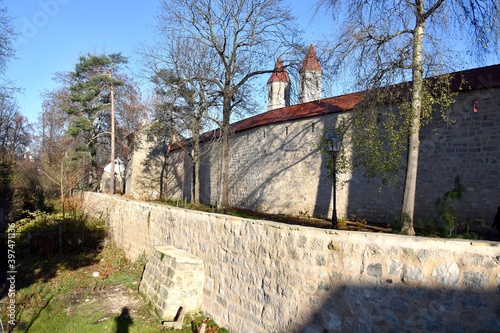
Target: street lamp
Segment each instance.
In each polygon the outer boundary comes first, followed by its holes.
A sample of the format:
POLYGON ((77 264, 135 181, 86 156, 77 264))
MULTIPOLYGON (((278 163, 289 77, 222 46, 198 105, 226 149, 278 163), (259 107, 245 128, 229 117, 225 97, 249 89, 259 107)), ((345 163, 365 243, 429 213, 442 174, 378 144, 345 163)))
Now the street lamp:
POLYGON ((328 143, 327 148, 328 152, 332 152, 332 161, 333 177, 332 175, 333 183, 332 185, 333 199, 332 226, 332 229, 338 229, 337 221, 336 198, 336 175, 337 171, 336 166, 336 161, 337 155, 340 150, 341 143, 342 139, 340 135, 334 133, 325 139, 328 143))

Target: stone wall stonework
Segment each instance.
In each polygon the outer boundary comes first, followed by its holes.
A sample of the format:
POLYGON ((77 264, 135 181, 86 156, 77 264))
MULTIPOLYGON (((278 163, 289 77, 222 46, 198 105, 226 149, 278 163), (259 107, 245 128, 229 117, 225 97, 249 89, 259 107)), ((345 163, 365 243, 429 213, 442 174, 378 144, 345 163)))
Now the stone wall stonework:
POLYGON ((171 246, 157 246, 149 254, 148 261, 143 274, 139 288, 139 292, 143 297, 148 306, 164 321, 173 321, 180 307, 189 312, 195 312, 201 308, 204 282, 204 276, 203 261, 189 252, 177 249, 171 246))
MULTIPOLYGON (((350 113, 340 112, 269 124, 237 132, 231 137, 229 180, 229 205, 271 213, 287 214, 296 216, 304 214, 319 217, 329 217, 332 210, 332 178, 326 166, 330 157, 322 154, 319 148, 321 139, 331 134, 331 129, 350 113)), ((461 200, 455 202, 457 222, 462 223, 481 219, 489 226, 500 203, 500 87, 468 92, 461 92, 444 121, 439 114, 421 129, 419 158, 415 206, 415 219, 434 220, 438 214, 435 202, 455 186, 454 180, 458 176, 465 189, 461 200), (477 101, 478 112, 473 112, 473 101, 477 101)), ((406 162, 402 158, 399 181, 395 187, 389 188, 381 186, 380 180, 366 178, 361 170, 338 175, 338 184, 336 192, 338 216, 353 219, 365 219, 373 222, 388 223, 394 217, 400 217, 403 197, 403 183, 406 162)), ((200 172, 200 201, 209 205, 220 198, 221 151, 219 141, 204 144, 200 172)), ((191 199, 192 167, 186 152, 180 149, 170 153, 171 173, 175 175, 168 184, 168 197, 191 199)))
POLYGON ((84 200, 87 210, 107 218, 108 231, 115 244, 124 249, 128 257, 133 260, 143 254, 150 255, 158 245, 175 247, 192 253, 203 261, 205 274, 202 309, 219 324, 234 332, 260 333, 331 332, 499 332, 500 328, 500 243, 482 241, 439 239, 384 234, 318 229, 188 210, 97 193, 84 193, 84 200))

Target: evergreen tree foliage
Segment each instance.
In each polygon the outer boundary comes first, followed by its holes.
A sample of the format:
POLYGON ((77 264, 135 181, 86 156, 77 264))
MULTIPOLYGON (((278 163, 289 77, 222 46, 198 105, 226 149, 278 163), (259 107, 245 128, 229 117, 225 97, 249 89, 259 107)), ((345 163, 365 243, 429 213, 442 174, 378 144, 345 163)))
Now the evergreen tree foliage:
POLYGON ((67 132, 81 143, 78 151, 88 153, 90 167, 87 182, 90 189, 97 189, 101 173, 99 167, 105 163, 105 156, 97 154, 105 150, 110 141, 110 113, 111 87, 124 85, 123 81, 114 78, 113 73, 117 70, 119 65, 127 63, 127 59, 118 53, 107 55, 94 55, 90 54, 80 57, 79 61, 75 66, 75 71, 71 73, 72 84, 69 88, 71 104, 65 110, 73 118, 67 132))

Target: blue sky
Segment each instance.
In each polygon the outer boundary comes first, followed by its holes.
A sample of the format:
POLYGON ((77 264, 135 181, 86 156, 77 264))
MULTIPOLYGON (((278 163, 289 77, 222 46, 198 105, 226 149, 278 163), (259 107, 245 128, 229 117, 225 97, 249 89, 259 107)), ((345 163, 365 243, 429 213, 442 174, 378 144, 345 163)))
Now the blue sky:
MULTIPOLYGON (((54 87, 56 83, 52 80, 56 72, 73 70, 79 56, 89 52, 120 52, 129 58, 129 66, 132 70, 138 67, 139 59, 135 52, 140 43, 147 43, 153 36, 154 17, 159 3, 155 0, 136 1, 102 0, 3 0, 13 19, 14 28, 20 34, 16 44, 16 58, 10 62, 6 76, 24 91, 17 96, 21 114, 27 116, 30 122, 35 122, 41 110, 41 93, 54 87)), ((315 1, 299 1, 291 6, 296 16, 301 16, 302 29, 307 30, 308 38, 319 37, 322 26, 313 31, 314 27, 310 24, 315 1)), ((317 18, 314 24, 319 25, 317 18)))
POLYGON ((129 57, 132 64, 134 52, 139 43, 147 40, 151 34, 150 26, 153 22, 156 5, 156 1, 79 0, 3 0, 13 18, 14 27, 20 35, 16 43, 16 59, 10 62, 6 76, 25 91, 17 96, 21 113, 28 117, 29 121, 34 122, 41 109, 41 92, 54 86, 53 77, 56 72, 73 70, 79 56, 91 51, 120 52, 129 57))
MULTIPOLYGON (((31 122, 35 122, 42 109, 40 94, 45 90, 52 90, 56 84, 53 79, 57 72, 65 72, 73 70, 79 56, 91 52, 120 52, 129 59, 129 68, 138 71, 139 61, 136 51, 140 43, 148 43, 154 36, 155 13, 158 5, 158 0, 131 1, 121 0, 3 0, 3 5, 7 7, 13 19, 13 26, 20 36, 15 44, 16 58, 11 61, 6 73, 7 78, 14 81, 15 85, 23 90, 17 97, 20 111, 31 122)), ((293 13, 297 17, 301 29, 305 31, 303 39, 306 43, 325 38, 333 28, 332 24, 327 14, 312 19, 316 0, 289 0, 293 13)), ((499 63, 495 59, 487 64, 499 63)))

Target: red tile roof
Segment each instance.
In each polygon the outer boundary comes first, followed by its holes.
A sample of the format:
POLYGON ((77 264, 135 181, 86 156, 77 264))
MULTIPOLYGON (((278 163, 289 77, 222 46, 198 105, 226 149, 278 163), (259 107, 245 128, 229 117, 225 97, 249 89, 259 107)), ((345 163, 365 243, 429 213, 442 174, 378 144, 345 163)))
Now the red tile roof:
MULTIPOLYGON (((234 123, 231 125, 233 132, 238 132, 265 125, 316 116, 342 112, 352 110, 361 102, 365 93, 363 92, 358 92, 335 97, 327 98, 305 103, 285 107, 268 111, 234 123)), ((454 73, 455 78, 452 83, 452 91, 459 91, 463 76, 467 83, 460 90, 478 90, 496 87, 500 87, 500 64, 491 66, 454 73)), ((202 137, 205 139, 218 136, 220 130, 216 130, 205 133, 202 137)))
MULTIPOLYGON (((232 124, 232 128, 234 132, 241 131, 260 126, 287 121, 328 114, 333 113, 337 113, 354 109, 358 103, 362 100, 364 93, 362 92, 353 93, 290 106, 284 107, 259 114, 232 124)), ((500 65, 485 67, 454 73, 455 78, 452 83, 452 91, 459 91, 462 80, 462 75, 465 79, 466 83, 462 90, 476 90, 485 89, 493 87, 500 87, 500 65)))
POLYGON ((345 95, 325 99, 322 99, 314 101, 276 109, 242 120, 232 124, 232 128, 234 132, 242 131, 248 129, 268 124, 293 120, 333 113, 337 113, 353 109, 362 99, 363 95, 360 93, 355 93, 351 94, 345 95))
POLYGON ((282 58, 280 56, 277 61, 275 69, 268 81, 267 83, 278 82, 290 82, 290 80, 287 72, 285 67, 284 67, 282 58))
POLYGON ((299 71, 301 72, 307 70, 312 70, 322 72, 322 69, 315 50, 313 45, 311 44, 306 55, 301 67, 299 71))

